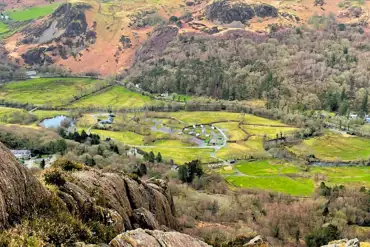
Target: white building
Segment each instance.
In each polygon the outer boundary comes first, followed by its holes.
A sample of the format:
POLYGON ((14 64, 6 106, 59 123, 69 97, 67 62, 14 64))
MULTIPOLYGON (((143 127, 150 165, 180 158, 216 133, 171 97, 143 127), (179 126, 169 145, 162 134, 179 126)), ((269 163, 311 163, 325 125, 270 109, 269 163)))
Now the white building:
POLYGON ((26 160, 31 158, 31 151, 29 150, 11 150, 12 154, 17 158, 20 159, 24 159, 26 160))

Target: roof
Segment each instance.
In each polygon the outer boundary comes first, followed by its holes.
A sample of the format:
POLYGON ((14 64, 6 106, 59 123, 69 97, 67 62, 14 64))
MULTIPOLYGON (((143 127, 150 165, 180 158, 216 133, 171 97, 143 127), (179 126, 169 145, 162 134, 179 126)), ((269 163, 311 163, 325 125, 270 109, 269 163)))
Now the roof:
POLYGON ((12 150, 10 151, 14 154, 31 154, 31 151, 29 150, 12 150))
POLYGON ((27 76, 33 76, 37 74, 37 72, 35 71, 27 71, 25 72, 27 76))

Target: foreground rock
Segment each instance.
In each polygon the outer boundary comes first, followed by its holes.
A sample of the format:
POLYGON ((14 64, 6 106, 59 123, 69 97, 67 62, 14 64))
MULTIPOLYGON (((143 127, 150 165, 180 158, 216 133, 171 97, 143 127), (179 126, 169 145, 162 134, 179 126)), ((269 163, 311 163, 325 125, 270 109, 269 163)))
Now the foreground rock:
POLYGON ((211 246, 201 241, 184 234, 176 232, 166 232, 155 230, 156 231, 137 229, 132 231, 126 232, 119 235, 111 241, 110 246, 115 247, 164 247, 162 246, 171 247, 178 247, 182 246, 187 247, 209 247, 211 246))
POLYGON ((349 240, 347 239, 338 240, 330 242, 328 245, 322 246, 323 247, 360 247, 360 242, 357 238, 349 240))
POLYGON ((19 223, 22 218, 28 216, 38 208, 49 196, 49 194, 36 179, 29 174, 27 170, 18 163, 15 158, 5 146, 0 142, 0 229, 7 228, 14 224, 19 223))
POLYGON ((57 246, 62 243, 83 241, 91 243, 98 242, 108 242, 120 233, 138 228, 161 229, 177 229, 177 224, 172 197, 164 182, 159 180, 152 183, 147 183, 125 173, 113 170, 105 171, 95 169, 63 159, 55 162, 51 168, 44 170, 39 175, 39 180, 34 177, 23 167, 17 161, 7 148, 0 142, 0 229, 5 235, 0 232, 0 246, 8 246, 13 238, 21 239, 17 246, 24 246, 31 231, 37 241, 51 243, 57 246), (42 220, 48 227, 44 229, 40 228, 36 219, 42 220), (56 225, 61 229, 69 229, 68 233, 64 233, 63 230, 53 229, 56 225), (31 225, 37 226, 37 229, 30 228, 31 225), (54 222, 60 218, 63 222, 54 222), (13 227, 19 229, 12 232, 13 227))
POLYGON ((175 210, 171 195, 165 184, 161 180, 154 183, 146 183, 138 179, 133 179, 123 172, 113 171, 103 171, 83 166, 64 160, 59 160, 54 165, 54 169, 58 170, 47 171, 46 177, 48 173, 59 173, 61 177, 66 181, 62 184, 56 181, 54 185, 58 186, 57 196, 65 203, 70 213, 86 221, 92 219, 96 219, 107 225, 113 225, 118 232, 134 229, 140 227, 155 229, 165 228, 176 229, 177 225, 175 217, 175 210))

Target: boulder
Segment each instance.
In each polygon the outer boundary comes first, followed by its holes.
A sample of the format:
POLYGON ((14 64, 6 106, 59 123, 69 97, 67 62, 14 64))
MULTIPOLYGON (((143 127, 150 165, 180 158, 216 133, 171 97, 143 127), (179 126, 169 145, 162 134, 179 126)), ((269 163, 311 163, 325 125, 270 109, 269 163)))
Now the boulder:
POLYGON ((64 202, 71 213, 86 222, 92 219, 99 221, 105 224, 114 226, 117 232, 134 229, 140 227, 152 229, 158 229, 161 224, 171 229, 177 229, 177 224, 172 197, 164 182, 162 185, 159 181, 154 184, 131 178, 125 173, 113 170, 108 172, 104 172, 93 168, 85 167, 83 169, 70 172, 63 172, 66 183, 58 187, 58 196, 64 202))
POLYGON ((258 246, 264 243, 264 241, 260 235, 257 236, 252 239, 247 243, 242 246, 258 246))
POLYGON ((164 246, 169 247, 178 247, 182 246, 187 247, 212 247, 207 244, 197 239, 181 233, 177 232, 165 232, 157 230, 149 230, 138 229, 126 232, 119 235, 110 242, 110 246, 115 247, 160 247, 164 246))
POLYGON ((322 246, 323 247, 360 247, 360 241, 356 238, 350 240, 346 239, 337 240, 329 242, 328 245, 322 246))
POLYGON ((46 189, 44 189, 40 182, 32 176, 29 173, 22 165, 20 165, 13 155, 1 142, 0 145, 0 229, 4 229, 20 222, 21 219, 35 212, 39 207, 39 206, 47 201, 50 195, 46 189))
POLYGON ((134 228, 141 228, 153 230, 159 229, 160 226, 152 213, 146 209, 141 207, 142 208, 136 209, 133 212, 133 214, 132 219, 134 228))
POLYGON ((352 239, 348 241, 345 245, 345 247, 360 247, 360 241, 356 238, 354 239, 352 239))

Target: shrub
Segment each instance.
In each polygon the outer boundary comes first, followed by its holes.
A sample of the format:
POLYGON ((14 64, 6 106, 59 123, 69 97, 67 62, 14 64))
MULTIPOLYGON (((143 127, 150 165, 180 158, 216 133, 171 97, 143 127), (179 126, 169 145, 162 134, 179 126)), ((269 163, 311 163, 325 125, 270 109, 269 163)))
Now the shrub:
POLYGON ((52 166, 58 168, 59 168, 65 171, 81 170, 83 167, 83 165, 69 160, 68 159, 60 158, 54 162, 52 166))
POLYGON ((339 238, 339 232, 337 227, 331 224, 326 227, 318 229, 313 232, 305 237, 305 241, 308 247, 319 247, 324 245, 331 241, 332 241, 339 238))
POLYGON ((59 186, 63 186, 66 182, 65 178, 63 176, 59 170, 55 169, 53 169, 44 174, 44 179, 47 184, 50 184, 55 185, 59 187, 59 186))

